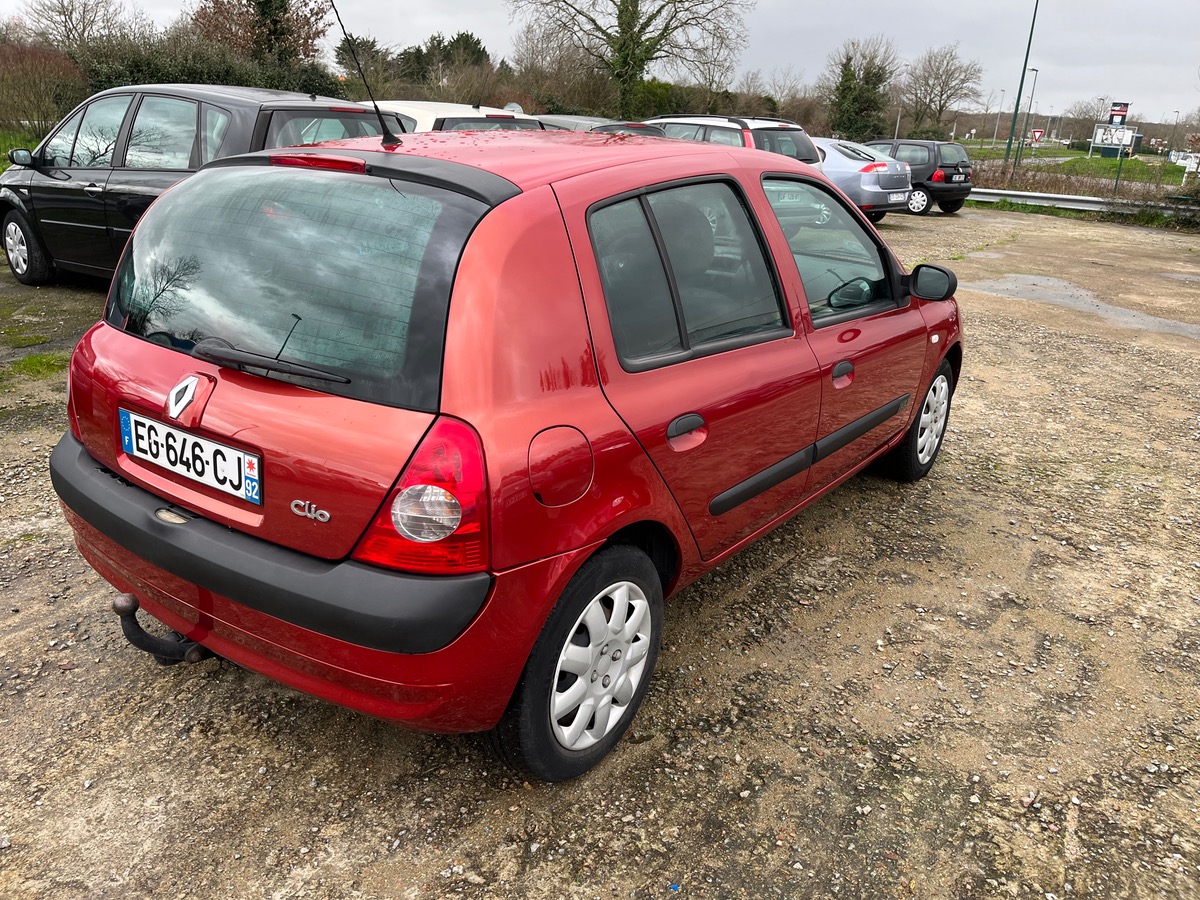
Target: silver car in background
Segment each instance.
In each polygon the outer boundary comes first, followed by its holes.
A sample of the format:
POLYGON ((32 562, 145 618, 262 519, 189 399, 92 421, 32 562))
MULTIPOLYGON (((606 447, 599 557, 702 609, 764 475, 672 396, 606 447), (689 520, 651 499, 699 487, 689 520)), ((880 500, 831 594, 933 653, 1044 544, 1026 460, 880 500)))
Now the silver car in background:
POLYGON ((834 138, 811 137, 823 159, 823 173, 862 210, 869 220, 875 223, 881 221, 887 212, 906 210, 911 188, 910 167, 873 148, 858 143, 834 138))

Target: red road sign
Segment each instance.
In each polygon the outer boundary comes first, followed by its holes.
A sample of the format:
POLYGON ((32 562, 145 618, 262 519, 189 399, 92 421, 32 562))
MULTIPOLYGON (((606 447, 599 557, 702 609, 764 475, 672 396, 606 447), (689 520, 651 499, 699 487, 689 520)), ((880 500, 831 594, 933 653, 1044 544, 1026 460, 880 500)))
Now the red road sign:
POLYGON ((1040 142, 1045 132, 1045 129, 1032 129, 1031 134, 1032 132, 1033 142, 1036 143, 1040 142))

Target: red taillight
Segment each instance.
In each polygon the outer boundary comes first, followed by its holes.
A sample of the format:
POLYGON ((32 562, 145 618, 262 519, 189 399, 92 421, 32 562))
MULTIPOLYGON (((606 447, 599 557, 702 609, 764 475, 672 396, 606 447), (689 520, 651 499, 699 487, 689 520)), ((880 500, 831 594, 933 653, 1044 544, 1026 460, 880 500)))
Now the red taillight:
POLYGON ((866 165, 860 169, 860 173, 871 173, 883 171, 886 171, 888 167, 886 163, 882 162, 875 162, 866 165))
POLYGON ((945 182, 946 180, 945 172, 940 169, 936 169, 932 175, 930 180, 933 182, 945 182))
POLYGON ((366 172, 366 162, 360 158, 314 153, 312 154, 273 154, 269 157, 271 165, 333 170, 362 174, 366 172))
POLYGON ((352 554, 354 559, 370 564, 428 574, 457 574, 482 571, 488 566, 488 520, 487 481, 481 440, 471 427, 460 421, 444 417, 438 419, 420 444, 390 496, 352 554))

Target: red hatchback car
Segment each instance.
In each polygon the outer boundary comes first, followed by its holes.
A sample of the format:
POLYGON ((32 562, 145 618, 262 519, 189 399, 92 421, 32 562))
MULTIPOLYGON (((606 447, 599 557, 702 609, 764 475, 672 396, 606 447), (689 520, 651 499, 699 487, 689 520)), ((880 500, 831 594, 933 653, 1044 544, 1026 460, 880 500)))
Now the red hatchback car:
POLYGON ((69 429, 51 456, 51 476, 84 557, 122 593, 114 604, 129 640, 167 663, 214 653, 301 690, 413 728, 451 733, 492 729, 500 754, 546 780, 572 778, 598 763, 624 733, 645 693, 661 642, 663 600, 876 459, 907 481, 925 476, 938 455, 962 358, 954 274, 925 264, 907 275, 868 222, 815 169, 772 153, 602 133, 499 132, 405 136, 397 147, 372 139, 220 159, 161 196, 139 223, 119 264, 102 319, 78 344, 70 368, 69 429), (135 618, 139 606, 178 634, 152 637, 135 618))

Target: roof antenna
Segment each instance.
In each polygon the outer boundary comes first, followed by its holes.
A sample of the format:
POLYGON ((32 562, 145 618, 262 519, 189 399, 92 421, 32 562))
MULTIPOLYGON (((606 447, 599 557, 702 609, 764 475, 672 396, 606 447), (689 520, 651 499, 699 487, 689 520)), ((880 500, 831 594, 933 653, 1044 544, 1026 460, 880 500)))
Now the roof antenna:
POLYGON ((329 0, 332 9, 345 39, 360 76, 363 82, 382 129, 381 144, 386 147, 401 145, 401 140, 391 132, 386 123, 382 113, 376 102, 356 52, 355 47, 355 42, 347 33, 339 13, 333 0, 329 0))

